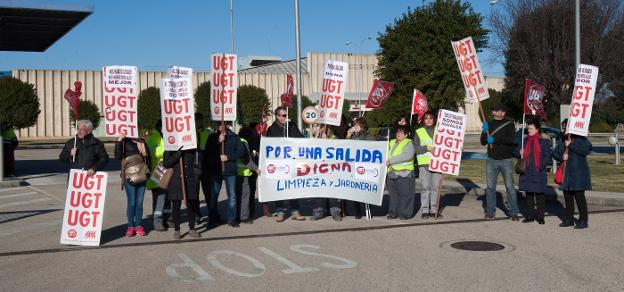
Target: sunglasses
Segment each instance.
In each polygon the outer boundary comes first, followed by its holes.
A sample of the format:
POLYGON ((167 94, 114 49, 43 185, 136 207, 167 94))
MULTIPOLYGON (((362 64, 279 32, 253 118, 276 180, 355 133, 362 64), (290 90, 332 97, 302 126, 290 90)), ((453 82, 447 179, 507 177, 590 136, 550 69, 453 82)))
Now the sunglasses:
POLYGON ((284 115, 278 115, 281 117, 287 117, 287 114, 282 114, 284 115))

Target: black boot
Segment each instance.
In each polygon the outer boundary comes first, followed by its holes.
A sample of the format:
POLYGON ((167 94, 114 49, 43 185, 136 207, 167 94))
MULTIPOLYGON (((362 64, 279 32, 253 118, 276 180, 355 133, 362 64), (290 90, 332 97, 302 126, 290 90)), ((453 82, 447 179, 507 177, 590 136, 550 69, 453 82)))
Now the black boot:
POLYGON ((566 218, 563 222, 559 224, 559 227, 570 227, 574 226, 574 219, 572 218, 566 218))

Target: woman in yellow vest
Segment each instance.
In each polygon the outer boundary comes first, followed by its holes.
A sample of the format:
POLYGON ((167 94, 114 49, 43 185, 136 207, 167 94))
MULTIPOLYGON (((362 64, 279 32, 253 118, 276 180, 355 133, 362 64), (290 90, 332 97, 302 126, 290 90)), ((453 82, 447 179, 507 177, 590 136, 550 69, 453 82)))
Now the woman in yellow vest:
POLYGON ((389 206, 388 219, 393 219, 398 218, 401 220, 406 220, 412 217, 414 206, 415 180, 414 167, 414 147, 412 141, 407 138, 410 132, 409 126, 403 125, 398 125, 396 129, 396 139, 392 139, 389 143, 389 157, 386 163, 388 168, 386 185, 390 195, 389 206))
POLYGON ((435 117, 432 113, 428 112, 423 115, 423 127, 417 129, 414 139, 415 152, 416 152, 419 171, 419 177, 422 183, 421 202, 421 215, 423 219, 426 219, 437 213, 438 208, 436 198, 439 187, 441 176, 441 174, 437 172, 431 172, 428 168, 430 160, 432 156, 432 150, 435 122, 435 117))

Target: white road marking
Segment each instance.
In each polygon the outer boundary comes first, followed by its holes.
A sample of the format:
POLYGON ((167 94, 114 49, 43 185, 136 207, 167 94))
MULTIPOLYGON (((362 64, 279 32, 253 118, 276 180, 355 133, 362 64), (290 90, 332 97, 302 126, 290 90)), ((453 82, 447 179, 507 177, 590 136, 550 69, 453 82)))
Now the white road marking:
POLYGON ((26 196, 37 194, 37 192, 29 192, 27 193, 23 193, 10 195, 0 196, 0 199, 12 198, 26 196))
POLYGON ((51 199, 47 198, 39 198, 41 199, 36 199, 32 200, 15 202, 3 204, 0 204, 0 209, 9 207, 13 207, 31 204, 41 202, 48 201, 51 199))
POLYGON ((31 230, 40 228, 41 227, 53 226, 57 226, 61 224, 61 222, 59 221, 52 221, 48 222, 45 222, 28 225, 6 230, 0 230, 0 237, 3 236, 7 236, 31 230))
POLYGON ((18 190, 20 189, 24 189, 26 187, 16 187, 14 188, 0 189, 0 193, 3 192, 18 190))

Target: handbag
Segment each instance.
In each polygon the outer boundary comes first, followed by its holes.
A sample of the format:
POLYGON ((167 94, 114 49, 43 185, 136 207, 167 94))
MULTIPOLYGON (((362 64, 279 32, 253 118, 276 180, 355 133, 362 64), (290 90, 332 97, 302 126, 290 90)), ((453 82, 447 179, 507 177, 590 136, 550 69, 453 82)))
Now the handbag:
POLYGON ((146 162, 144 157, 140 154, 135 154, 128 157, 124 158, 123 163, 123 178, 127 179, 135 184, 140 184, 145 182, 149 177, 149 168, 146 162))
POLYGON ((554 180, 556 184, 560 185, 563 183, 565 170, 566 164, 567 161, 563 161, 557 168, 554 176, 554 180))
POLYGON ((519 158, 521 159, 518 159, 515 165, 514 169, 517 174, 524 174, 526 170, 526 160, 523 158, 519 158))
POLYGON ((173 168, 165 168, 162 161, 160 161, 156 167, 150 179, 159 185, 159 187, 163 189, 167 189, 170 181, 173 175, 173 168))

